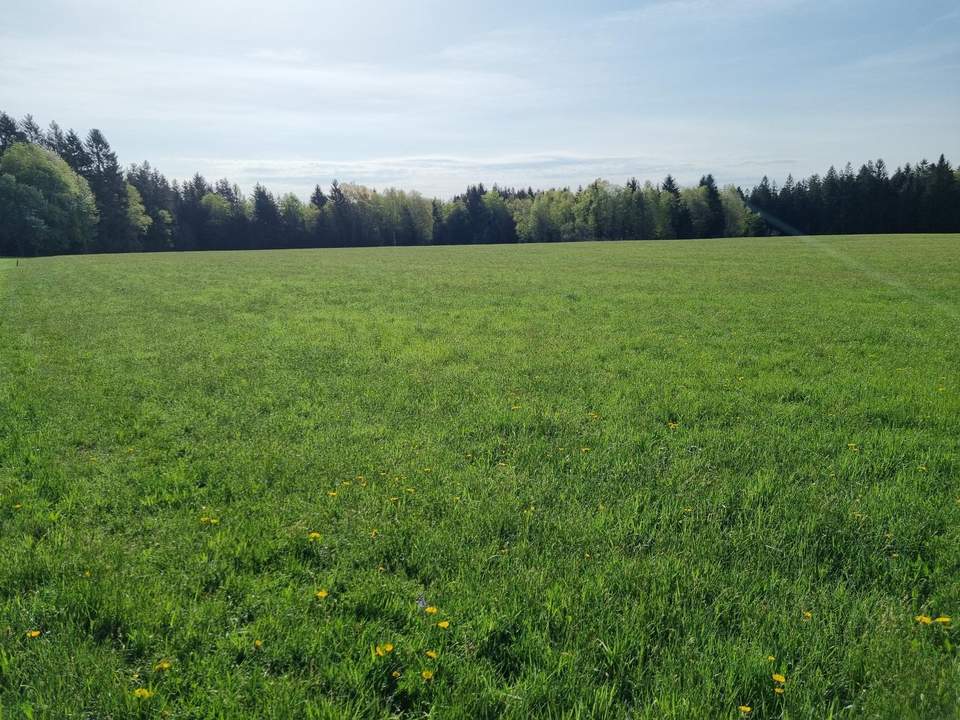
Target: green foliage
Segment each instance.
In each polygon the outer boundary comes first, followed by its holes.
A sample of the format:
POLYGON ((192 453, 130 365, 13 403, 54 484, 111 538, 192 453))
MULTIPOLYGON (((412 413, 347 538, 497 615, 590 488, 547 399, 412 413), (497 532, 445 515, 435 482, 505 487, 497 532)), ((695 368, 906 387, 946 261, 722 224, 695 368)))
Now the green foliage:
POLYGON ((915 236, 399 249, 367 249, 32 259, 0 264, 0 708, 3 718, 641 718, 739 718, 738 705, 750 705, 753 718, 955 718, 960 709, 957 623, 960 616, 960 439, 960 355, 955 332, 960 309, 960 236, 915 236))
POLYGON ((53 152, 32 144, 15 143, 0 158, 0 206, 0 252, 21 255, 47 254, 65 252, 83 252, 92 240, 97 219, 97 212, 93 196, 86 181, 71 170, 69 166, 53 152))
POLYGON ((137 228, 131 226, 127 204, 128 200, 127 184, 115 153, 100 130, 92 129, 88 134, 84 147, 89 159, 89 168, 82 172, 89 183, 95 197, 99 216, 97 229, 100 249, 109 252, 116 252, 138 249, 137 240, 137 228))
POLYGON ((728 184, 720 193, 720 197, 724 221, 724 229, 723 234, 729 237, 738 237, 751 235, 750 228, 750 220, 752 213, 747 209, 740 191, 734 186, 728 184))
MULTIPOLYGON (((43 254, 88 251, 185 250, 456 244, 688 238, 751 235, 906 232, 948 232, 960 230, 960 181, 946 158, 897 169, 891 177, 883 160, 865 163, 856 173, 851 165, 797 181, 790 175, 780 189, 766 178, 750 191, 749 201, 739 187, 720 191, 711 173, 703 176, 697 186, 682 188, 671 174, 658 186, 632 178, 621 186, 599 179, 572 192, 569 188, 541 191, 473 185, 449 201, 429 200, 414 192, 391 188, 380 190, 334 181, 328 194, 317 184, 307 203, 291 193, 278 197, 259 184, 250 199, 226 178, 211 184, 199 173, 180 185, 169 181, 148 163, 130 166, 125 179, 116 155, 100 130, 91 130, 85 143, 72 129, 65 132, 54 121, 45 133, 29 114, 19 122, 0 111, 0 152, 20 141, 51 149, 92 186, 98 210, 98 235, 94 242, 78 248, 42 221, 42 204, 28 191, 5 184, 3 202, 12 209, 0 218, 0 252, 18 252, 20 236, 43 237, 43 254), (140 195, 138 204, 128 185, 140 195)), ((31 252, 42 246, 34 241, 31 252)))
POLYGON ((147 214, 139 192, 132 184, 126 182, 127 208, 127 225, 132 236, 131 241, 131 249, 134 247, 142 249, 142 241, 154 220, 147 214))

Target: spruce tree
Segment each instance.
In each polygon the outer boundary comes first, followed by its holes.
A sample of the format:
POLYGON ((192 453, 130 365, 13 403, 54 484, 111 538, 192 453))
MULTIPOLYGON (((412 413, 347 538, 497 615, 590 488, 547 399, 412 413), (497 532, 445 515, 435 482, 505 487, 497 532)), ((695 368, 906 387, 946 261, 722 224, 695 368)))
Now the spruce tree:
POLYGON ((128 249, 132 238, 132 229, 129 224, 128 207, 128 194, 124 177, 115 154, 101 131, 93 128, 88 134, 85 146, 85 150, 90 159, 90 165, 85 176, 96 199, 99 216, 97 231, 100 250, 107 252, 120 252, 128 249))

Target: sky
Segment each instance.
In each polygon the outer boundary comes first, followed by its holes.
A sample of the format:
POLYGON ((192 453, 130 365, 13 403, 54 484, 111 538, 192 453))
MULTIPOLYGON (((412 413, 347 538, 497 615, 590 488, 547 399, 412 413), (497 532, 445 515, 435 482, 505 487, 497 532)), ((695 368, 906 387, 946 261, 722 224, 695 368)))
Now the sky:
POLYGON ((960 4, 955 0, 665 0, 566 2, 560 0, 408 1, 328 0, 162 0, 4 0, 0 30, 0 109, 19 118, 30 112, 43 127, 53 120, 84 133, 93 126, 103 130, 123 164, 148 160, 170 178, 227 177, 248 191, 258 181, 274 190, 307 196, 316 183, 344 182, 418 190, 429 196, 450 197, 474 181, 505 186, 576 186, 600 177, 619 183, 631 177, 658 182, 669 172, 686 184, 711 171, 719 182, 751 186, 764 175, 779 180, 882 157, 892 166, 941 155, 960 162, 960 4))

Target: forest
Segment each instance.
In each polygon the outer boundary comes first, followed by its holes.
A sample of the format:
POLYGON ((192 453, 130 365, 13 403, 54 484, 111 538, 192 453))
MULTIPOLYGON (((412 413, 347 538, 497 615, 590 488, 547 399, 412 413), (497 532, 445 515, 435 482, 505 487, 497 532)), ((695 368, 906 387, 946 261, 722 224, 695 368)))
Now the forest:
POLYGON ((45 131, 29 114, 19 121, 0 111, 0 257, 114 252, 209 250, 662 239, 821 234, 960 232, 960 175, 942 154, 936 164, 925 160, 890 171, 883 160, 867 162, 856 171, 851 164, 800 180, 788 176, 781 186, 766 177, 749 191, 731 184, 720 188, 711 174, 704 175, 696 186, 681 187, 670 174, 658 184, 631 179, 621 186, 599 179, 584 187, 541 190, 475 185, 449 200, 427 198, 417 192, 394 189, 379 190, 335 180, 326 190, 318 184, 307 201, 291 193, 277 195, 258 183, 249 196, 227 178, 211 182, 198 173, 185 182, 171 181, 147 161, 124 168, 101 130, 91 129, 85 137, 52 121, 45 131))

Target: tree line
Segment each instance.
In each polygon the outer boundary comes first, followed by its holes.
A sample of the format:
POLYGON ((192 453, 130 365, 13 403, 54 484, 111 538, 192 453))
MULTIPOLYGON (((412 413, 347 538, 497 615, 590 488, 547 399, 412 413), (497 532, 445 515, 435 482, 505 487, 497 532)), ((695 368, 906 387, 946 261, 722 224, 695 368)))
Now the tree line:
POLYGON ((335 180, 326 191, 318 185, 306 202, 292 192, 277 196, 258 183, 249 197, 226 178, 211 183, 199 174, 184 182, 170 181, 147 161, 124 169, 101 130, 93 129, 84 137, 53 122, 44 131, 29 114, 19 121, 0 111, 0 255, 21 256, 98 252, 252 249, 644 239, 703 238, 797 234, 960 232, 960 176, 942 155, 934 165, 926 161, 889 171, 882 160, 865 164, 856 173, 851 165, 799 180, 790 177, 779 187, 766 178, 748 192, 734 186, 718 187, 712 175, 705 175, 695 187, 681 187, 670 174, 659 184, 632 179, 622 186, 598 179, 585 187, 542 190, 473 186, 450 200, 428 199, 418 193, 392 189, 380 191, 335 180))

